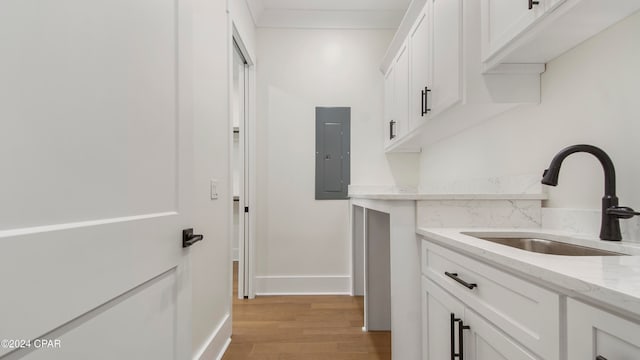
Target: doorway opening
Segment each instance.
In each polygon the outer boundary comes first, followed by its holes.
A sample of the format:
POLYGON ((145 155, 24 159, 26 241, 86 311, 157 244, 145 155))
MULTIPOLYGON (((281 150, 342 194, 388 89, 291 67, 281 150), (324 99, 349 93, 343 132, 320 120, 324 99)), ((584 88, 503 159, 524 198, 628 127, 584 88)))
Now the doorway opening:
POLYGON ((237 280, 233 279, 238 298, 253 298, 253 269, 251 260, 253 237, 253 215, 251 211, 253 198, 251 177, 253 173, 250 166, 253 159, 251 152, 253 148, 251 140, 252 126, 252 104, 250 100, 250 92, 253 73, 250 60, 241 40, 234 32, 232 44, 231 78, 230 114, 232 134, 231 163, 232 174, 231 178, 233 199, 232 216, 232 260, 233 268, 237 270, 237 280))

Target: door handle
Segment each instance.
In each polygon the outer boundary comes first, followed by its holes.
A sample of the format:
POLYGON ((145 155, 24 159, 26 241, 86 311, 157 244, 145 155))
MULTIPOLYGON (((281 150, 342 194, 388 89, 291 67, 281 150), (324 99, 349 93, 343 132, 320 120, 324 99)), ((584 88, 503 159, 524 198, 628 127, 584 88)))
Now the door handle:
POLYGON ((204 236, 203 235, 195 234, 193 232, 193 228, 188 228, 190 229, 184 229, 182 233, 182 247, 185 248, 189 247, 195 243, 199 241, 203 240, 204 236))
POLYGON ((539 1, 529 0, 528 3, 528 9, 531 10, 532 10, 534 5, 539 5, 539 1))

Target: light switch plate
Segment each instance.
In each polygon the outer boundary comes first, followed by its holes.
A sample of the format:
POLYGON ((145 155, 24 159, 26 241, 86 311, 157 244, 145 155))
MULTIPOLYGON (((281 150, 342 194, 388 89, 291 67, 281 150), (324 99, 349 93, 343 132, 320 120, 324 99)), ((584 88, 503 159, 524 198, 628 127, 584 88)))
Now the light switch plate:
POLYGON ((218 185, 218 181, 214 179, 213 178, 210 182, 210 197, 213 201, 214 200, 218 199, 218 193, 217 189, 218 185))

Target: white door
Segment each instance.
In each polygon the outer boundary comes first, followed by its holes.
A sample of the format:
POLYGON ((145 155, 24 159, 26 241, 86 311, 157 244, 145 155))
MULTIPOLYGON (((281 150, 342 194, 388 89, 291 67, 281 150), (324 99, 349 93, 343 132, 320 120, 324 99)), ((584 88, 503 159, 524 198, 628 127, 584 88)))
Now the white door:
POLYGON ((394 87, 395 103, 395 107, 393 111, 396 123, 396 133, 398 137, 401 137, 408 132, 409 112, 409 59, 407 42, 405 42, 399 51, 398 55, 394 64, 394 79, 395 83, 394 87))
POLYGON ((469 327, 463 333, 463 339, 464 345, 463 352, 464 358, 475 360, 536 360, 541 358, 532 354, 527 350, 506 334, 499 330, 473 311, 466 309, 465 314, 465 325, 469 327))
POLYGON ((248 98, 249 83, 248 68, 248 62, 234 37, 233 66, 233 99, 232 104, 234 132, 239 131, 234 136, 234 174, 233 185, 234 197, 238 196, 238 213, 237 230, 237 237, 233 246, 237 248, 238 258, 238 298, 251 297, 249 289, 250 281, 250 250, 249 211, 249 154, 248 147, 249 143, 248 108, 249 103, 248 98))
POLYGON ((567 299, 567 342, 568 360, 592 359, 599 360, 635 360, 640 359, 640 324, 629 319, 621 317, 572 299, 567 299))
POLYGON ((423 343, 423 359, 430 360, 440 360, 453 358, 452 354, 457 353, 459 348, 459 342, 458 329, 460 321, 464 321, 464 305, 442 289, 432 281, 423 276, 422 279, 422 309, 423 343))
POLYGON ((410 68, 411 76, 410 78, 411 90, 409 94, 410 101, 409 124, 409 129, 412 130, 420 126, 425 123, 429 115, 429 108, 430 92, 432 87, 431 80, 431 30, 432 22, 430 8, 431 2, 427 1, 414 26, 409 35, 410 61, 410 68))
POLYGON ((461 83, 462 69, 462 10, 463 2, 459 0, 433 0, 432 9, 433 13, 433 62, 432 75, 433 89, 431 93, 431 100, 429 104, 431 109, 431 116, 435 116, 462 101, 462 87, 461 83))
POLYGON ((395 111, 395 74, 393 64, 392 64, 389 69, 385 77, 384 84, 384 118, 383 122, 384 134, 384 143, 385 147, 390 144, 393 139, 391 136, 392 134, 392 121, 395 121, 396 116, 395 111))
POLYGON ((0 298, 0 341, 0 359, 186 359, 190 357, 190 318, 191 288, 188 263, 189 251, 197 251, 198 243, 190 249, 182 249, 182 230, 189 227, 193 172, 192 157, 190 0, 4 0, 0 2, 0 232, 0 272, 2 279, 0 298))

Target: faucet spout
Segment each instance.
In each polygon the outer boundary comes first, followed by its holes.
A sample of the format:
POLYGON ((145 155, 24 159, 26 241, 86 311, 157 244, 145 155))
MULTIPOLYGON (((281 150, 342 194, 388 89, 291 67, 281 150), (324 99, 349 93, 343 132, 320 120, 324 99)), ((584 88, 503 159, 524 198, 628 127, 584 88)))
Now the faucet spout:
POLYGON ((601 163, 604 171, 604 178, 605 194, 614 197, 616 196, 616 178, 614 165, 610 157, 601 149, 591 145, 581 144, 570 146, 565 148, 555 155, 550 164, 548 169, 546 169, 543 175, 542 184, 553 186, 557 186, 560 168, 565 158, 574 153, 581 152, 589 153, 595 156, 601 163))
POLYGON ((600 236, 601 240, 620 241, 622 238, 620 229, 619 218, 628 218, 635 215, 632 209, 618 206, 618 199, 616 195, 616 188, 615 169, 612 161, 608 155, 600 148, 590 145, 581 144, 567 147, 554 156, 548 168, 543 172, 542 184, 553 186, 557 186, 560 168, 565 158, 574 153, 579 152, 585 152, 593 155, 601 162, 604 172, 604 195, 602 199, 602 218, 600 236))

